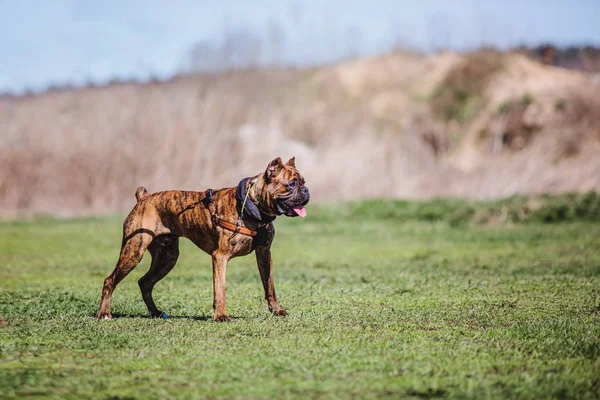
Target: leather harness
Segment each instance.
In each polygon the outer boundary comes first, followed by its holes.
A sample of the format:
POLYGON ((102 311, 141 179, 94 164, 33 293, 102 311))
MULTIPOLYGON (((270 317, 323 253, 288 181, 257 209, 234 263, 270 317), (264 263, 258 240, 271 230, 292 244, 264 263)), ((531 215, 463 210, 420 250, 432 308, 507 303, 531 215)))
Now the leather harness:
MULTIPOLYGON (((214 225, 218 225, 224 229, 234 232, 234 235, 230 239, 230 240, 238 234, 241 234, 255 238, 259 233, 255 230, 250 229, 242 225, 242 220, 241 216, 235 223, 230 222, 222 219, 216 215, 216 210, 213 197, 213 193, 212 189, 208 189, 203 200, 204 204, 208 209, 212 220, 214 225)), ((268 230, 270 227, 270 223, 268 223, 263 227, 259 229, 263 230, 268 230)))

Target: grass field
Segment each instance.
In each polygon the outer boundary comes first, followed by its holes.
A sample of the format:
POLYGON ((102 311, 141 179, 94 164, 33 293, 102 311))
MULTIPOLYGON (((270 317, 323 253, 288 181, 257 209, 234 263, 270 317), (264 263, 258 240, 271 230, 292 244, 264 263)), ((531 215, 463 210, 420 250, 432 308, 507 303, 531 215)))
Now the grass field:
POLYGON ((119 285, 112 300, 114 321, 98 321, 94 318, 104 277, 111 271, 118 255, 122 218, 63 220, 43 219, 0 223, 0 398, 27 397, 82 398, 470 398, 600 398, 600 224, 580 218, 560 223, 529 222, 486 224, 456 224, 461 205, 437 214, 440 203, 377 202, 336 206, 309 206, 307 219, 278 219, 274 251, 276 285, 281 305, 291 313, 286 319, 269 316, 253 255, 231 261, 228 271, 228 311, 234 322, 224 324, 212 323, 212 285, 210 257, 183 240, 178 267, 154 289, 157 305, 172 317, 167 320, 149 319, 136 282, 149 266, 149 256, 119 285))

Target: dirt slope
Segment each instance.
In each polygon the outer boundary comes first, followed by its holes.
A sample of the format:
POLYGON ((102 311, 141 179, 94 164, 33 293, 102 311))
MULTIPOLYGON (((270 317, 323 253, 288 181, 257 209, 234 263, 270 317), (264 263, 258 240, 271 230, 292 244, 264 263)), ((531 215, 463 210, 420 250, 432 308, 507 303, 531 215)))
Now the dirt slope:
POLYGON ((125 210, 133 204, 135 187, 143 184, 153 191, 174 188, 199 190, 234 185, 243 177, 259 172, 271 158, 296 156, 316 200, 344 200, 380 196, 418 198, 445 196, 493 198, 519 193, 582 191, 600 188, 600 79, 592 75, 544 66, 518 54, 482 53, 463 55, 448 53, 433 56, 399 53, 314 69, 245 71, 214 76, 182 76, 169 82, 141 85, 125 84, 16 98, 0 98, 0 213, 11 216, 18 213, 95 214, 125 210))

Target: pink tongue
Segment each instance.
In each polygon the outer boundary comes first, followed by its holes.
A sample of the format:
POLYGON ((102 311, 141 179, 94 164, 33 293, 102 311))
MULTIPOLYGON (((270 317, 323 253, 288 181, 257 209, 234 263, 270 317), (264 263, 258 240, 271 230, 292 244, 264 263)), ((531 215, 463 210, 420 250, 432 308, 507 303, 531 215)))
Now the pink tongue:
POLYGON ((293 208, 294 212, 296 212, 297 215, 303 218, 306 216, 306 209, 303 207, 299 207, 297 208, 293 208))

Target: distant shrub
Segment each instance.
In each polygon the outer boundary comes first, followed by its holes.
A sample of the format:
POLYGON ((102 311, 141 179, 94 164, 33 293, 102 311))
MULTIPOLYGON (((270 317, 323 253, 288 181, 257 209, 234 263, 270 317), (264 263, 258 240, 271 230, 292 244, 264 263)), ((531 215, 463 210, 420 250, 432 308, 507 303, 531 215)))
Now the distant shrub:
POLYGON ((506 116, 503 137, 503 144, 505 148, 513 150, 521 150, 530 142, 540 127, 533 124, 528 123, 524 117, 528 107, 535 102, 535 98, 529 94, 525 94, 522 98, 518 99, 507 100, 499 105, 497 111, 498 115, 506 116))
POLYGON ((533 198, 521 196, 515 196, 500 200, 492 201, 471 201, 439 198, 426 201, 414 201, 381 199, 353 202, 336 207, 334 212, 329 208, 317 211, 315 217, 320 218, 326 218, 324 214, 331 218, 336 218, 340 217, 354 219, 380 219, 400 221, 414 221, 443 222, 455 227, 473 224, 523 223, 556 223, 574 221, 593 221, 600 222, 600 196, 594 191, 584 194, 549 195, 533 198))
POLYGON ((567 204, 561 203, 563 204, 555 204, 547 205, 536 211, 531 214, 527 219, 530 221, 535 221, 549 223, 553 223, 560 222, 572 219, 569 212, 569 208, 567 204))
POLYGON ((522 105, 526 107, 534 103, 535 101, 535 99, 531 94, 527 93, 522 97, 521 101, 522 105))
POLYGON ((449 121, 466 122, 475 116, 483 106, 485 88, 490 78, 502 68, 503 62, 502 54, 494 51, 481 51, 467 55, 465 61, 449 72, 445 79, 439 86, 431 100, 432 111, 439 116, 449 121))
POLYGON ((546 197, 547 203, 529 216, 529 220, 550 223, 579 220, 600 221, 600 197, 595 191, 591 191, 585 194, 580 194, 561 196, 546 197))

